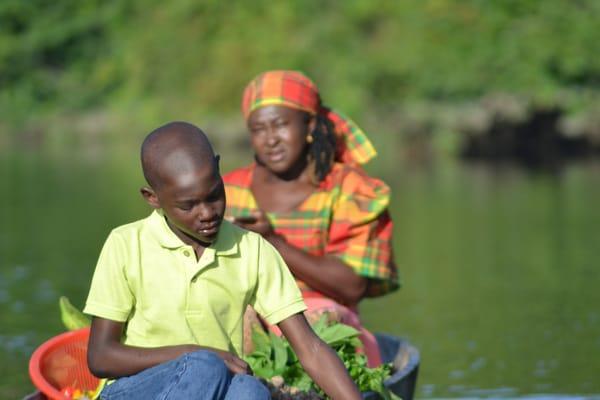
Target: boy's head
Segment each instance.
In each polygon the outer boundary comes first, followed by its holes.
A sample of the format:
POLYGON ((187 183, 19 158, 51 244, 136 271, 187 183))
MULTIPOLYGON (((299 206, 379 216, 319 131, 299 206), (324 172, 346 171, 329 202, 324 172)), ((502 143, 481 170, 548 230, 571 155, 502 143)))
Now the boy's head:
POLYGON ((153 207, 163 209, 168 224, 175 234, 188 244, 199 244, 206 247, 216 239, 225 212, 225 195, 224 186, 219 171, 219 156, 214 154, 211 144, 205 134, 198 128, 191 124, 183 122, 172 122, 156 129, 147 136, 142 145, 141 154, 143 172, 149 186, 142 187, 141 192, 146 201, 153 207))

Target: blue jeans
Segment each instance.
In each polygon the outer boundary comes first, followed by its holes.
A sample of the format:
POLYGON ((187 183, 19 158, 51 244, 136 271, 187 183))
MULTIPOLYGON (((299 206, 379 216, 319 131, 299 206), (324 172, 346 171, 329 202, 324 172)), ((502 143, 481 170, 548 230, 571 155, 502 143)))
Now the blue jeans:
POLYGON ((222 359, 213 352, 202 350, 186 354, 174 360, 153 367, 131 376, 120 378, 104 388, 100 395, 100 399, 105 400, 146 399, 219 400, 267 400, 271 398, 269 391, 261 382, 252 376, 243 374, 233 374, 226 366, 222 359))

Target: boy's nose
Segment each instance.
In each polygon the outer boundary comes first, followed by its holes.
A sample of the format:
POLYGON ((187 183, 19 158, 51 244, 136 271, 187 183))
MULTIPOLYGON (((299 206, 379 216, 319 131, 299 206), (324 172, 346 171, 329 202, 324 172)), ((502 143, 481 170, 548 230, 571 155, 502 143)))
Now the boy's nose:
POLYGON ((208 205, 199 205, 198 213, 197 216, 199 220, 203 222, 206 221, 211 221, 215 219, 216 213, 216 212, 214 208, 208 205))

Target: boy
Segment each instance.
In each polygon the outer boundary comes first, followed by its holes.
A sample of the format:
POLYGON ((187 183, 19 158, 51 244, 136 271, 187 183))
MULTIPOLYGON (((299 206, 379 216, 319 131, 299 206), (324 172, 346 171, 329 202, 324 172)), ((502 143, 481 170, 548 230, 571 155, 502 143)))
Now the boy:
POLYGON ((88 349, 88 363, 91 371, 99 377, 117 378, 103 389, 100 399, 270 399, 269 393, 259 381, 250 375, 249 366, 239 357, 242 353, 242 316, 249 303, 271 324, 277 324, 292 345, 307 372, 330 397, 340 399, 361 399, 360 394, 336 354, 315 335, 302 314, 305 308, 301 295, 290 273, 278 253, 258 235, 241 229, 223 220, 225 205, 224 187, 218 168, 219 160, 204 133, 194 126, 183 122, 174 122, 158 128, 147 136, 142 146, 142 168, 148 185, 141 189, 142 196, 155 210, 148 218, 117 228, 111 232, 100 255, 84 311, 93 316, 88 349))

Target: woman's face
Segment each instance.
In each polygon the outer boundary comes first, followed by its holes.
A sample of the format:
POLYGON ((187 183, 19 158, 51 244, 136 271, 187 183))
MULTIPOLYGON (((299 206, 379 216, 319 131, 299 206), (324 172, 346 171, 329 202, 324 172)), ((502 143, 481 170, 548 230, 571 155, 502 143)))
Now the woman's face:
POLYGON ((303 171, 307 164, 307 136, 314 128, 315 118, 304 112, 283 106, 275 105, 270 105, 254 110, 249 116, 247 122, 251 143, 257 157, 257 161, 275 174, 284 175, 303 171))

